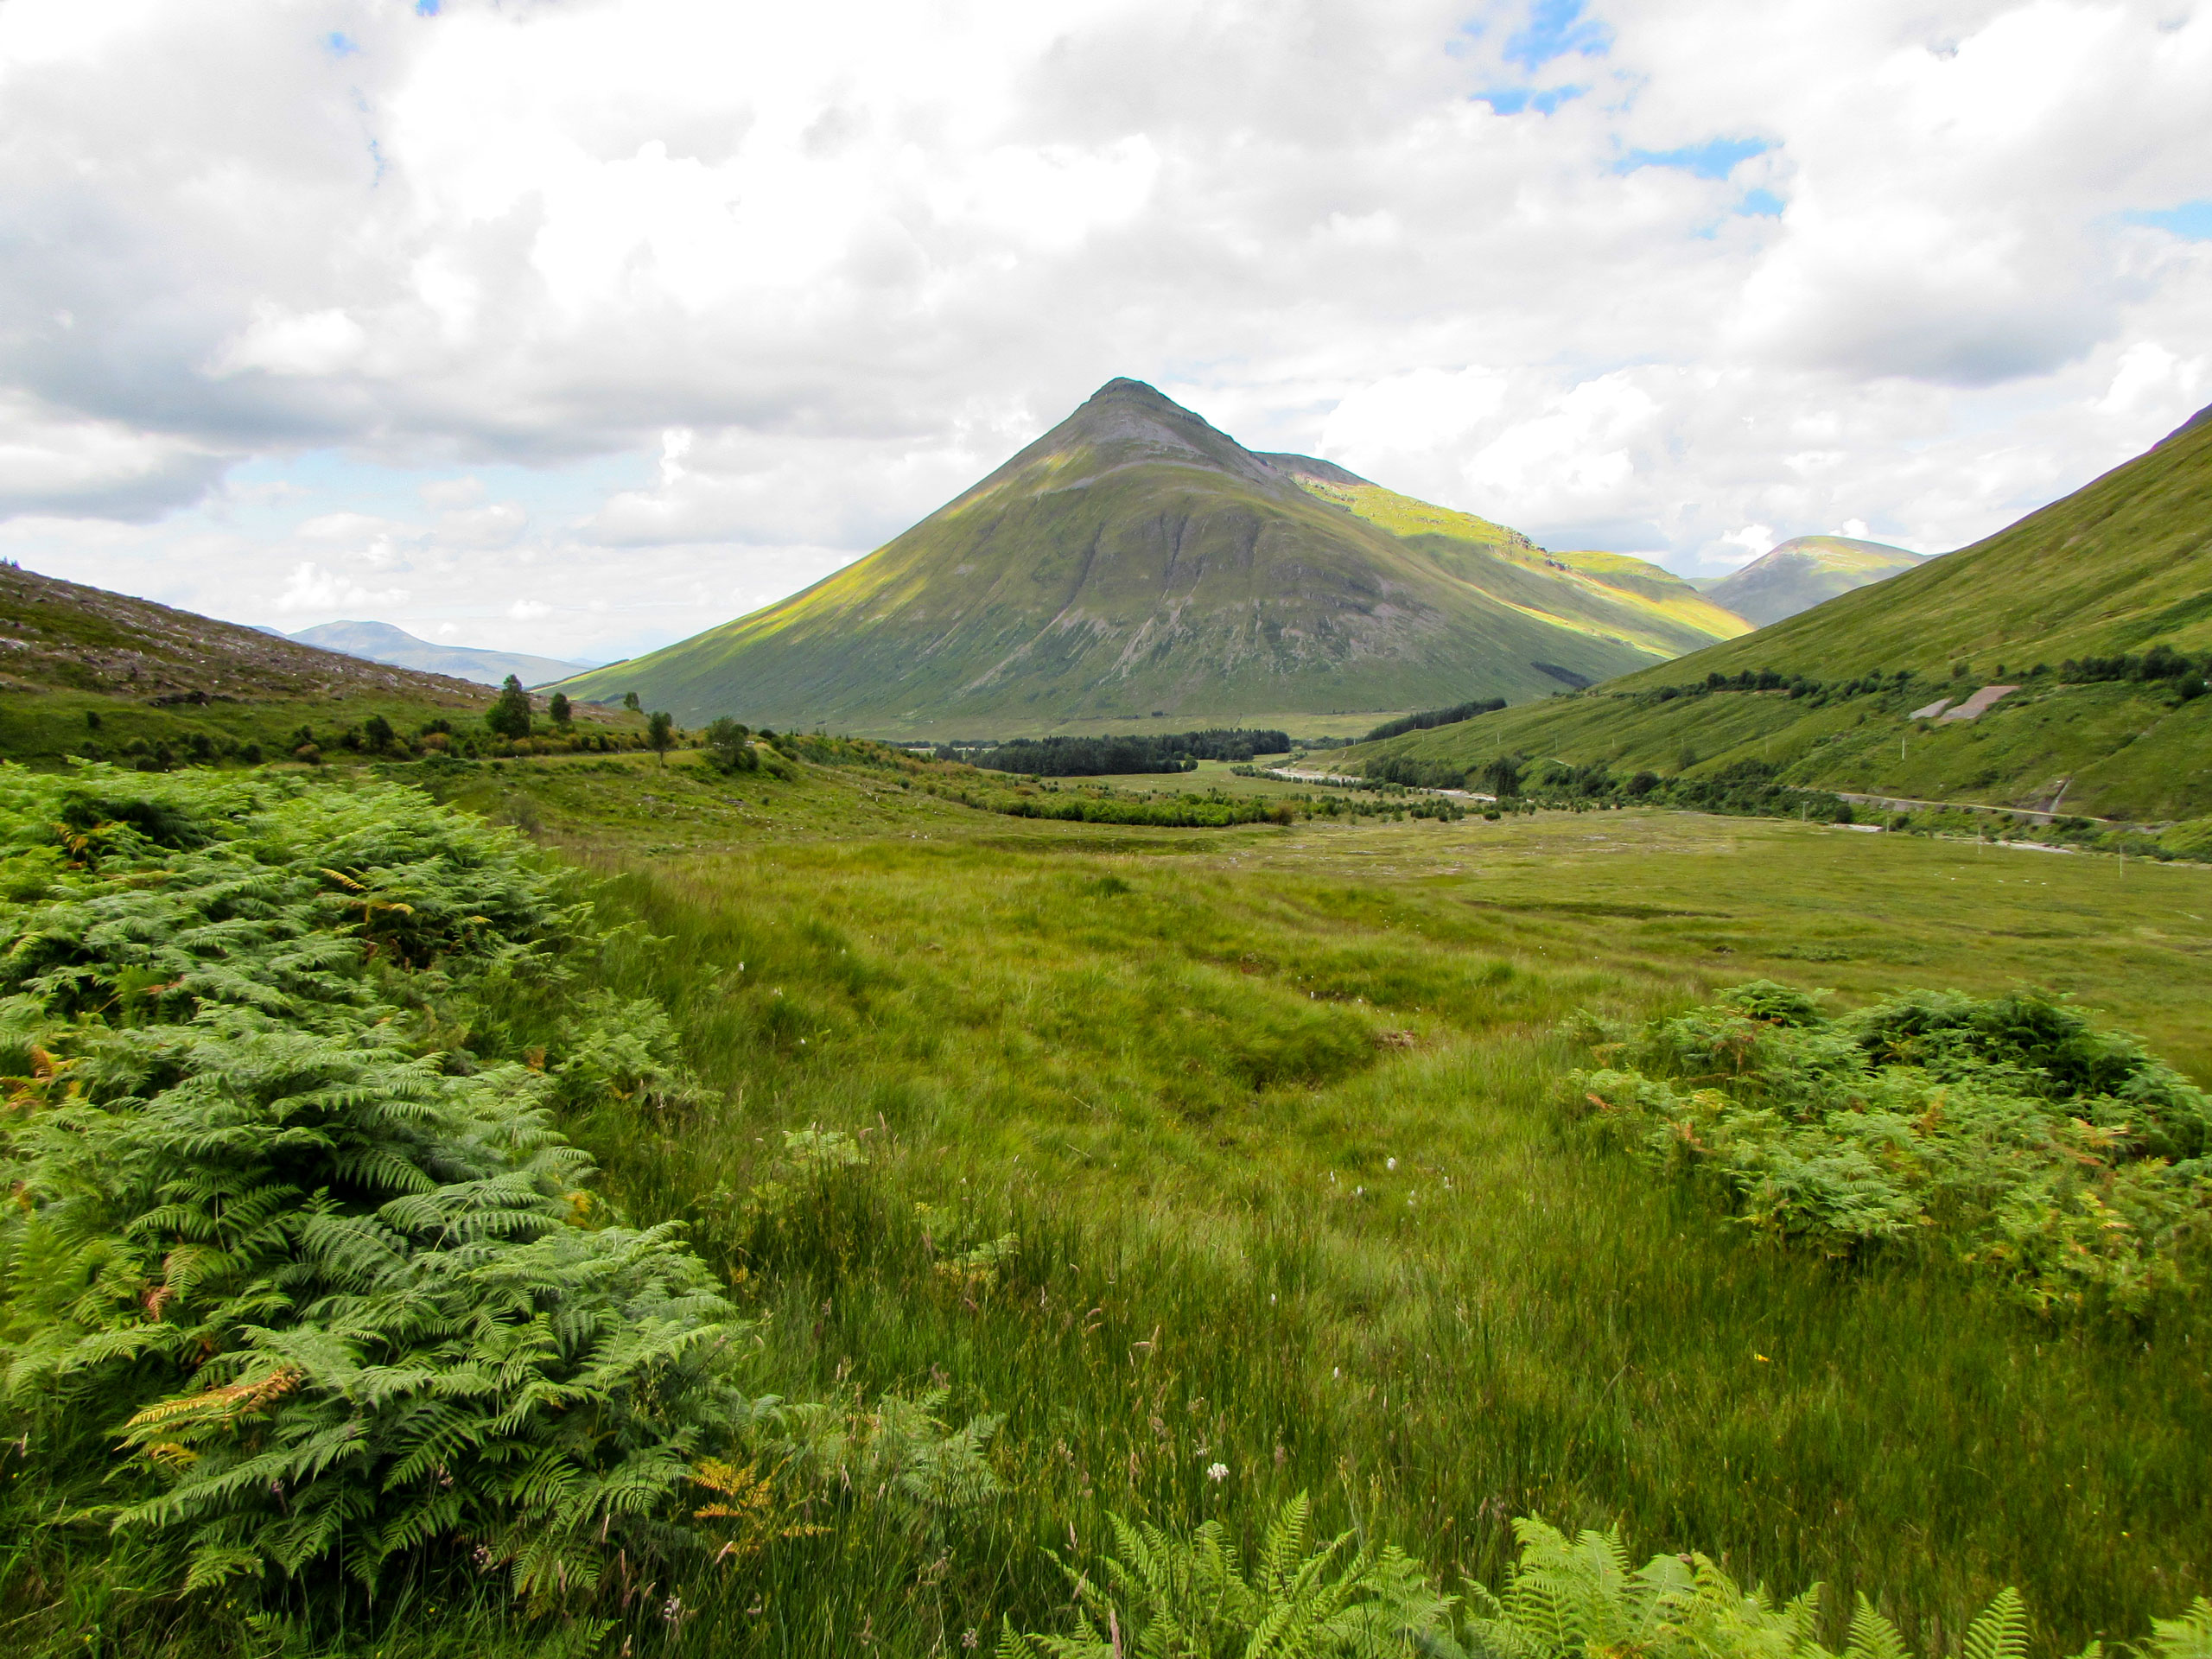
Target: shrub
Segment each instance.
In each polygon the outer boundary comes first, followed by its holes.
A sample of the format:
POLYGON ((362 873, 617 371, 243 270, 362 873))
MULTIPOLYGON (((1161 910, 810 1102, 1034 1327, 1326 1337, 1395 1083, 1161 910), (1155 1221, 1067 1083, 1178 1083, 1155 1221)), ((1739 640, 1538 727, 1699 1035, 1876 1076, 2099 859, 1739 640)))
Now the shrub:
MULTIPOLYGON (((493 970, 512 974, 574 936, 580 917, 512 840, 407 791, 249 793, 235 786, 162 792, 131 821, 103 817, 65 842, 68 868, 36 902, 7 906, 0 1030, 23 1077, 3 1154, 16 1202, 0 1222, 8 1295, 8 1397, 61 1451, 119 1423, 116 1527, 181 1545, 186 1589, 322 1563, 344 1536, 347 1570, 372 1584, 391 1556, 456 1533, 511 1567, 518 1590, 539 1600, 590 1589, 612 1549, 666 1553, 670 1503, 696 1451, 748 1421, 728 1362, 737 1325, 703 1266, 668 1230, 597 1226, 583 1158, 548 1125, 553 1077, 517 1064, 460 1065, 441 1052, 423 998, 493 970), (423 988, 397 982, 435 965, 423 988)), ((61 781, 14 779, 0 792, 0 823, 10 852, 35 850, 41 828, 113 806, 61 781)))
POLYGON ((710 761, 726 772, 758 770, 760 761, 752 744, 750 732, 745 725, 728 717, 718 717, 706 727, 702 738, 710 761))
POLYGON ((530 735, 532 724, 531 707, 527 695, 521 686, 518 677, 511 674, 505 678, 498 699, 484 716, 484 724, 493 734, 512 740, 524 740, 530 735))
POLYGON ((1955 993, 1912 992, 1831 1019, 1804 993, 1760 981, 1630 1034, 1586 1023, 1607 1065, 1573 1075, 1573 1109, 1657 1164, 1713 1177, 1754 1231, 1843 1258, 1879 1249, 1940 1247, 1999 1279, 2028 1304, 2045 1313, 2097 1303, 2132 1314, 2195 1279, 2195 1243, 2212 1189, 2212 1100, 2122 1033, 2098 1030, 2079 1009, 2032 992, 1980 1001, 1955 993))

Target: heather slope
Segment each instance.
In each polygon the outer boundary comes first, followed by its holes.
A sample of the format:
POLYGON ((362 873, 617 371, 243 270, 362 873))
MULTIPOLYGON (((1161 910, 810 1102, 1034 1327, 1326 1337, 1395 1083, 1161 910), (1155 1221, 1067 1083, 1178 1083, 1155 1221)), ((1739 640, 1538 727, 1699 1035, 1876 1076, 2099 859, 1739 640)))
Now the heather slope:
POLYGON ((0 564, 0 690, 65 690, 168 702, 341 696, 351 693, 381 692, 422 699, 476 702, 478 688, 446 677, 376 664, 251 627, 225 622, 149 601, 0 564))
POLYGON ((887 734, 1003 734, 1160 717, 1188 725, 1233 721, 1250 713, 1392 711, 1478 695, 1523 700, 1662 660, 1707 639, 1644 596, 1548 565, 1523 537, 1477 519, 1482 536, 1405 535, 1314 490, 1275 458, 1255 454, 1141 382, 1116 380, 980 483, 879 550, 791 598, 660 652, 567 682, 571 696, 607 699, 629 691, 691 723, 724 712, 772 724, 818 724, 887 734))

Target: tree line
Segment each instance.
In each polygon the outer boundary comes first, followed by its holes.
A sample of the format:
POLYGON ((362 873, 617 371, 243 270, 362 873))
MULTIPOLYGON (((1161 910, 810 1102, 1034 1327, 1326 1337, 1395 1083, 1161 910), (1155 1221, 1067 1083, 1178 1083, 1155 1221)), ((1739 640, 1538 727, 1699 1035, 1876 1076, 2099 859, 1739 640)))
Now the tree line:
POLYGON ((1258 755, 1287 753, 1293 745, 1287 731, 1212 728, 1177 734, 1051 737, 1014 740, 967 755, 946 746, 937 752, 938 760, 964 760, 985 769, 1044 777, 1184 772, 1195 771, 1200 759, 1248 763, 1258 755))

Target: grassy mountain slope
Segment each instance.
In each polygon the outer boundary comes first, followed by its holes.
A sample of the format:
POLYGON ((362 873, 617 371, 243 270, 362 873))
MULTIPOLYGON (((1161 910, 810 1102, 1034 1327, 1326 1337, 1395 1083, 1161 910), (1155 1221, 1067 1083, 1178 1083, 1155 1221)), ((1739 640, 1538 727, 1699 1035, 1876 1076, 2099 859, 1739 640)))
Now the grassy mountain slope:
POLYGON ((2036 664, 2143 651, 2156 643, 2199 655, 2212 648, 2212 422, 2186 427, 2152 450, 1985 541, 1752 633, 1590 691, 1398 739, 1363 750, 1478 763, 1503 752, 1692 775, 1749 759, 1777 766, 1784 782, 1911 798, 2049 806, 2146 821, 2212 812, 2212 697, 2183 701, 2169 687, 2123 682, 2073 684, 2046 672, 1975 721, 1932 725, 1904 718, 1916 706, 1991 682, 2012 683, 2036 664), (1660 689, 1761 671, 1836 685, 1867 675, 1913 671, 1911 688, 1815 702, 1780 691, 1720 691, 1660 702, 1660 689))
POLYGON ((1489 553, 1489 546, 1526 542, 1494 525, 1491 542, 1440 534, 1409 540, 1311 489, 1141 383, 1117 379, 981 483, 874 554, 791 598, 656 653, 566 682, 571 696, 608 699, 631 690, 690 723, 725 712, 776 724, 817 723, 883 734, 1009 733, 1154 717, 1203 724, 1253 711, 1393 711, 1479 695, 1524 699, 1656 661, 1694 642, 1643 596, 1489 553))
POLYGON ((523 653, 440 645, 420 639, 391 625, 379 622, 344 620, 318 626, 288 636, 295 641, 378 663, 497 686, 512 674, 527 687, 565 678, 583 670, 585 664, 523 653))
POLYGON ((1705 590, 1707 598, 1762 627, 1807 610, 1838 595, 1886 579, 1924 563, 1926 556, 1886 544, 1822 534, 1789 540, 1705 590))
POLYGON ((1510 606, 1622 635, 1669 658, 1748 631, 1748 624, 1660 567, 1627 555, 1599 552, 1548 553, 1520 532, 1471 515, 1400 494, 1332 465, 1298 455, 1272 454, 1264 458, 1291 473, 1303 487, 1425 552, 1452 577, 1510 606))

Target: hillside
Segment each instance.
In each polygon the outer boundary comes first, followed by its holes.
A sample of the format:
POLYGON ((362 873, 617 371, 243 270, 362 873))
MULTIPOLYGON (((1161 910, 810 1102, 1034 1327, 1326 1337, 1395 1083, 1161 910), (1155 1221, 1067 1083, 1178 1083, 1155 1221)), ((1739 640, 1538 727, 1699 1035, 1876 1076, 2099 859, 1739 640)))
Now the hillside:
POLYGON ((571 696, 608 700, 631 691, 690 724, 724 713, 777 725, 823 725, 881 734, 998 735, 1156 719, 1187 727, 1408 709, 1483 695, 1524 700, 1665 659, 1731 626, 1700 632, 1695 613, 1548 563, 1523 537, 1461 514, 1395 532, 1363 479, 1308 460, 1255 454, 1144 384, 1117 379, 977 485, 886 546, 793 597, 648 656, 565 682, 571 696))
POLYGON ((377 715, 408 729, 429 721, 473 716, 489 702, 485 688, 467 682, 373 663, 302 644, 277 634, 0 564, 0 758, 39 766, 59 766, 67 755, 168 764, 162 756, 202 760, 289 755, 305 728, 321 743, 377 715))
POLYGON ((1306 489, 1421 550, 1454 577, 1504 602, 1593 626, 1612 629, 1669 658, 1748 631, 1747 622, 1662 568, 1627 555, 1593 551, 1548 552, 1523 534, 1467 513, 1406 497, 1325 461, 1278 453, 1262 458, 1293 476, 1306 489))
POLYGON ((380 622, 343 620, 315 626, 287 636, 294 641, 375 662, 497 686, 513 675, 527 687, 565 678, 585 670, 586 664, 522 653, 440 645, 422 639, 391 625, 380 622))
POLYGON ((1472 765, 1504 753, 1696 777, 1746 760, 1774 767, 1782 781, 1872 794, 2048 807, 2152 822, 2212 812, 2212 697, 2190 695, 2196 675, 2141 677, 2143 657, 2156 645, 2191 657, 2200 671, 2212 650, 2212 423, 2201 416, 2140 456, 1984 541, 1751 633, 1588 691, 1346 752, 1350 761, 1387 753, 1472 765), (1913 720, 1910 715, 1939 699, 1955 703, 1980 686, 2018 685, 1975 719, 1913 720), (1767 679, 1768 690, 1737 689, 1741 677, 1767 679))
POLYGON ((0 690, 70 690, 167 703, 276 698, 326 698, 366 691, 473 703, 481 699, 477 687, 451 678, 372 663, 252 627, 228 623, 152 602, 0 564, 0 690))
POLYGON ((1887 544, 1835 536, 1818 535, 1791 538, 1703 591, 1707 599, 1762 627, 1809 609, 1842 594, 1883 581, 1924 563, 1927 556, 1887 544))

